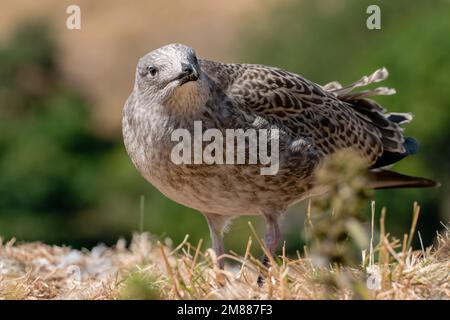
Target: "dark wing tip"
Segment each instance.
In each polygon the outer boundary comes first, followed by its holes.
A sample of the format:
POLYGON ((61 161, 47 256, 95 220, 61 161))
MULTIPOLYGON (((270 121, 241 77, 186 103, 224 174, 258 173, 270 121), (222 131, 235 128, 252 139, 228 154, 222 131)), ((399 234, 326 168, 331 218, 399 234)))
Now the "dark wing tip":
POLYGON ((415 138, 411 137, 406 137, 404 142, 403 145, 405 148, 407 155, 412 155, 417 153, 419 149, 419 144, 417 140, 415 138))

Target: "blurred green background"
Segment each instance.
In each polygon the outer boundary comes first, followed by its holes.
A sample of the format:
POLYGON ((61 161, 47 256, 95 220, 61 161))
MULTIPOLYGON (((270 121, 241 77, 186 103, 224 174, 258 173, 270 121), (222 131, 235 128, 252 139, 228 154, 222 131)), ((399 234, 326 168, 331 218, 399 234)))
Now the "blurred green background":
MULTIPOLYGON (((152 34, 144 18, 139 26, 150 33, 126 38, 123 30, 141 9, 125 11, 115 0, 106 9, 127 15, 118 20, 112 20, 104 13, 98 13, 106 22, 102 25, 93 25, 96 7, 81 2, 82 15, 88 20, 79 31, 66 31, 63 21, 67 16, 62 3, 54 9, 49 0, 39 14, 24 14, 3 2, 5 8, 24 18, 10 25, 0 47, 0 236, 6 239, 14 237, 21 241, 39 240, 50 243, 89 247, 99 242, 113 244, 120 237, 129 238, 133 231, 145 230, 160 237, 168 236, 178 243, 187 233, 194 244, 201 238, 209 240, 207 226, 202 216, 194 211, 172 202, 143 180, 132 165, 123 146, 120 128, 121 107, 132 87, 134 66, 139 56, 165 43, 183 42, 195 47, 202 57, 238 62, 259 63, 277 66, 300 74, 320 84, 336 80, 344 84, 352 82, 382 66, 389 70, 390 78, 383 84, 397 89, 397 95, 376 99, 392 112, 412 112, 416 119, 406 128, 406 134, 417 138, 421 145, 420 153, 399 163, 394 169, 404 173, 438 179, 443 185, 438 189, 377 191, 376 196, 377 208, 388 207, 387 230, 399 237, 410 228, 413 202, 417 201, 422 207, 418 228, 426 245, 431 244, 441 221, 448 222, 450 201, 449 195, 450 117, 450 2, 444 0, 426 1, 360 1, 256 1, 246 0, 242 13, 231 10, 240 2, 231 0, 226 8, 213 10, 194 24, 186 15, 180 21, 164 20, 172 27, 165 31, 155 30, 152 34), (366 25, 366 9, 372 3, 381 7, 381 30, 367 30, 366 25), (106 65, 105 58, 110 66, 121 65, 126 71, 106 65), (146 200, 142 211, 140 200, 142 195, 146 200), (101 46, 107 38, 114 44, 101 46)), ((291 209, 283 224, 289 253, 302 248, 305 210, 303 204, 291 209)), ((261 228, 260 219, 243 217, 236 221, 226 239, 227 247, 237 252, 243 252, 250 232, 246 222, 250 219, 261 228)), ((213 6, 205 1, 195 1, 191 6, 202 6, 204 11, 213 6)), ((163 11, 153 10, 152 15, 168 15, 163 11)))

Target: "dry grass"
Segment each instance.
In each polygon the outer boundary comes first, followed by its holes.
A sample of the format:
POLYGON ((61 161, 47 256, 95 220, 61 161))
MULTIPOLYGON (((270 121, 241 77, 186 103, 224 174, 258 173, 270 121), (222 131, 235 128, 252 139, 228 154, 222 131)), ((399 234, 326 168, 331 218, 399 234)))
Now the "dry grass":
POLYGON ((334 267, 330 268, 316 267, 308 255, 294 259, 281 255, 277 264, 268 270, 263 268, 259 261, 249 254, 253 240, 249 240, 247 253, 244 257, 233 255, 228 257, 237 263, 227 266, 226 271, 220 271, 214 266, 215 256, 210 250, 203 251, 185 241, 175 248, 159 243, 146 234, 136 234, 128 248, 122 239, 113 247, 98 246, 89 251, 79 251, 64 247, 50 246, 40 243, 28 243, 15 245, 13 241, 0 245, 0 299, 210 299, 319 299, 323 298, 344 299, 360 298, 375 299, 448 299, 450 295, 450 263, 449 259, 450 233, 448 228, 445 233, 439 236, 435 249, 429 248, 423 251, 398 250, 399 241, 387 241, 387 236, 382 236, 382 242, 374 251, 382 261, 376 264, 370 264, 368 254, 363 265, 353 268, 334 267), (258 287, 256 279, 259 272, 263 272, 268 279, 263 287, 258 287), (369 290, 366 285, 367 279, 372 276, 372 283, 380 287, 376 290, 369 290))
POLYGON ((196 245, 191 245, 186 237, 184 241, 174 248, 169 239, 163 244, 146 233, 135 234, 129 246, 121 239, 112 247, 98 246, 89 251, 80 251, 65 247, 50 246, 40 243, 15 244, 13 240, 3 244, 0 239, 0 299, 450 299, 450 229, 445 225, 444 233, 438 235, 434 246, 413 252, 411 245, 414 235, 421 236, 415 229, 419 218, 420 206, 414 204, 411 228, 402 240, 394 239, 386 232, 385 223, 386 210, 382 209, 379 223, 375 221, 375 204, 372 203, 372 232, 367 232, 361 223, 360 211, 371 194, 365 187, 368 183, 363 163, 350 153, 338 153, 323 165, 317 175, 317 182, 329 186, 329 191, 326 196, 311 203, 307 214, 308 222, 309 245, 296 257, 286 257, 284 247, 279 257, 269 257, 272 267, 267 269, 250 253, 252 246, 259 246, 266 252, 262 241, 251 226, 253 237, 249 239, 244 256, 231 253, 227 255, 227 265, 224 271, 216 267, 216 257, 211 249, 203 250, 201 241, 196 245), (261 273, 265 279, 265 284, 259 288, 256 280, 261 273), (375 234, 375 225, 379 226, 379 234, 375 234))

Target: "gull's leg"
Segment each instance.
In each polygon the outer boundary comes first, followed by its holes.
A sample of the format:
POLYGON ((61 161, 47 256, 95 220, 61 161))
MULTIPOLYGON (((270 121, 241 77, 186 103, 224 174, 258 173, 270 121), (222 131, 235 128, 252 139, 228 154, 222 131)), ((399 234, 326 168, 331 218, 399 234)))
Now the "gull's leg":
MULTIPOLYGON (((274 256, 276 252, 281 237, 278 220, 279 216, 277 215, 264 215, 266 223, 266 229, 264 241, 267 249, 272 256, 274 256)), ((270 261, 267 255, 264 254, 262 262, 265 267, 269 267, 269 263, 270 261)), ((260 274, 257 281, 260 286, 264 283, 264 278, 260 274)))
MULTIPOLYGON (((207 221, 210 232, 212 242, 212 246, 215 253, 218 258, 222 256, 224 253, 223 234, 226 227, 230 221, 230 217, 226 216, 209 213, 203 213, 207 221)), ((223 270, 224 266, 224 259, 218 259, 218 267, 223 270)))
MULTIPOLYGON (((266 222, 266 231, 264 240, 266 248, 272 256, 274 256, 276 252, 281 237, 280 232, 278 220, 278 216, 265 216, 266 222)), ((266 266, 268 266, 269 260, 267 256, 265 256, 263 262, 266 266)))

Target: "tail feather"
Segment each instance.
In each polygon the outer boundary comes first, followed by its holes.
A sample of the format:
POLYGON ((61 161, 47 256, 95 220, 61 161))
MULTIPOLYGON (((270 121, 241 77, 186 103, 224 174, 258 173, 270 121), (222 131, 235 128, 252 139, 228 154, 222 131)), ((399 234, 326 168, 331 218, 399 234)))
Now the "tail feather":
POLYGON ((366 98, 370 96, 388 95, 395 94, 395 90, 390 88, 380 87, 370 90, 354 91, 354 89, 383 81, 388 77, 388 72, 384 67, 377 70, 369 76, 364 76, 359 80, 349 85, 344 87, 338 82, 333 82, 324 86, 324 89, 332 93, 341 100, 348 103, 348 105, 356 111, 355 115, 359 117, 365 122, 376 128, 379 134, 379 138, 383 147, 383 152, 372 166, 371 169, 385 167, 399 161, 405 157, 416 153, 418 149, 418 144, 416 140, 409 137, 405 138, 403 132, 401 125, 409 123, 412 119, 411 113, 388 113, 380 104, 373 100, 366 98))
POLYGON ((401 154, 405 152, 403 144, 404 142, 403 131, 400 125, 407 123, 412 119, 411 114, 405 113, 387 113, 383 107, 375 101, 367 98, 372 96, 389 95, 395 94, 395 89, 384 87, 378 87, 374 89, 355 91, 356 88, 367 86, 371 84, 380 82, 384 80, 388 77, 388 72, 384 67, 377 70, 369 76, 364 76, 359 80, 349 85, 344 87, 338 82, 332 82, 322 87, 332 93, 340 100, 345 102, 356 111, 355 115, 359 117, 364 121, 372 125, 378 130, 384 151, 401 154))
POLYGON ((387 115, 389 120, 398 124, 401 125, 409 123, 412 119, 413 118, 411 113, 390 113, 388 114, 387 115))
POLYGON ((338 82, 335 81, 323 86, 324 89, 336 96, 340 100, 345 102, 355 111, 355 115, 378 130, 380 140, 383 146, 383 151, 375 163, 371 166, 372 182, 371 187, 376 189, 397 188, 413 188, 436 187, 440 185, 439 183, 425 178, 409 176, 382 168, 393 164, 410 155, 417 153, 419 145, 417 141, 411 137, 404 137, 401 125, 409 123, 412 119, 411 113, 389 113, 377 102, 367 98, 371 96, 390 95, 395 94, 395 89, 384 87, 366 90, 353 90, 362 87, 385 80, 388 76, 388 72, 384 67, 377 70, 369 76, 364 76, 359 80, 347 86, 343 86, 338 82))
POLYGON ((439 187, 440 183, 426 178, 410 176, 398 173, 393 171, 380 169, 370 171, 372 180, 370 187, 376 189, 404 188, 420 188, 439 187))

